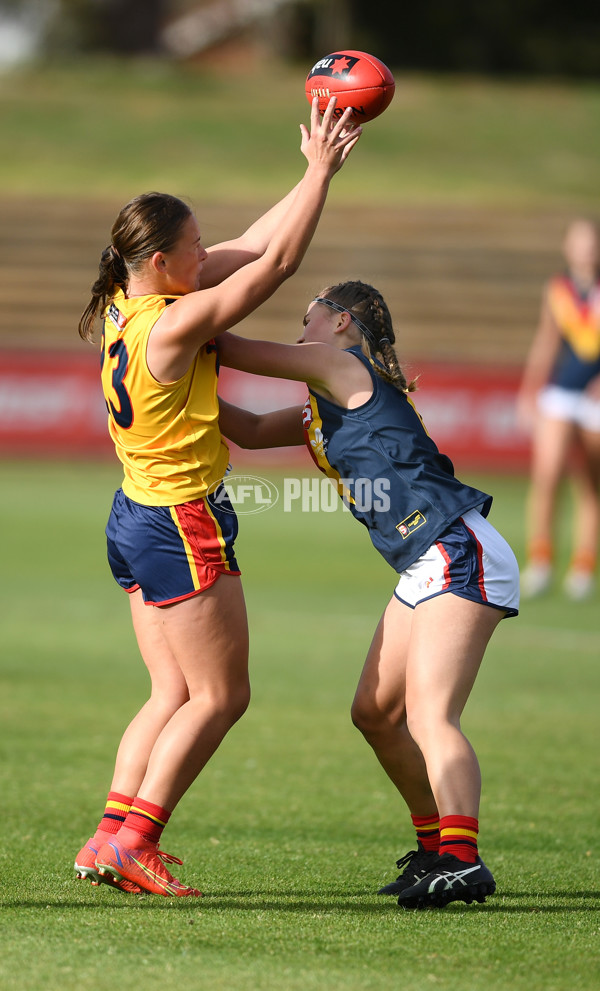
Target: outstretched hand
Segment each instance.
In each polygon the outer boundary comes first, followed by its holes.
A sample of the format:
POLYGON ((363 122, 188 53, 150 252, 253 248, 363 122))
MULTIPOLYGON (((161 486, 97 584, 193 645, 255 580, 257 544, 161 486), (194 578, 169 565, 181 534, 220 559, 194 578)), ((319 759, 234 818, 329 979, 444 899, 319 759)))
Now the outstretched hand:
POLYGON ((319 101, 317 96, 312 100, 310 130, 302 123, 300 127, 302 136, 301 149, 309 163, 322 163, 328 166, 332 175, 339 170, 361 136, 362 127, 349 127, 352 108, 348 107, 338 119, 333 119, 337 101, 334 95, 330 100, 322 118, 319 111, 319 101))

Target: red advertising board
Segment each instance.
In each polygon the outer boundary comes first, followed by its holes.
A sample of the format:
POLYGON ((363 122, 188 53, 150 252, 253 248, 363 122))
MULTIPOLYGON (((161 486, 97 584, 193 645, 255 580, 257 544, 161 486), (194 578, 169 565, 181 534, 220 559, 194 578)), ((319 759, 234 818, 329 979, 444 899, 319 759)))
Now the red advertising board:
MULTIPOLYGON (((99 458, 114 456, 106 427, 106 410, 100 387, 98 353, 80 352, 0 351, 0 453, 1 457, 99 458)), ((465 468, 500 471, 523 471, 529 460, 529 439, 516 429, 515 399, 520 369, 421 363, 414 362, 412 368, 419 373, 419 390, 413 397, 427 428, 441 450, 450 456, 459 471, 465 468)), ((219 391, 225 400, 257 412, 305 403, 306 387, 301 383, 258 377, 223 368, 219 391)), ((234 464, 311 465, 310 459, 303 449, 249 452, 232 449, 234 464)))
POLYGON ((105 407, 100 384, 98 353, 90 348, 89 352, 0 351, 0 454, 4 456, 67 457, 94 457, 111 452, 112 445, 107 435, 105 407))
POLYGON ((530 454, 530 439, 518 427, 516 412, 516 397, 522 373, 521 368, 510 367, 472 366, 425 363, 419 366, 419 388, 413 398, 428 430, 440 449, 451 457, 456 466, 496 471, 520 471, 528 468, 530 454))

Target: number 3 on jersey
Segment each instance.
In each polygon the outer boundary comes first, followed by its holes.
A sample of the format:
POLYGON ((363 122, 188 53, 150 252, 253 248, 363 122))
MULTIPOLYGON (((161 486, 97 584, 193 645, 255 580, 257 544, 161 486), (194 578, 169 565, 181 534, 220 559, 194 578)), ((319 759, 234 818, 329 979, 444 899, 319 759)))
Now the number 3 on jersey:
MULTIPOLYGON (((130 397, 124 382, 128 367, 129 358, 126 346, 122 339, 118 339, 110 345, 108 352, 109 358, 117 360, 112 372, 112 387, 119 404, 118 408, 111 400, 107 398, 107 405, 114 420, 122 429, 129 429, 133 422, 133 409, 130 397)), ((103 367, 106 355, 105 354, 104 336, 103 335, 101 355, 101 367, 103 367)))

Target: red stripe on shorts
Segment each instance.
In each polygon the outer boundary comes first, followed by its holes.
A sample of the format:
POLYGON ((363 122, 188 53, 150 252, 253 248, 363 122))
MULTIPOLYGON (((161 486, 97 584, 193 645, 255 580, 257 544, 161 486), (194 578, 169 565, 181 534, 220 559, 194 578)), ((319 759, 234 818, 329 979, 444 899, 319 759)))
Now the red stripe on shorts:
POLYGON ((220 526, 207 507, 205 500, 199 500, 173 507, 178 523, 191 551, 200 590, 214 583, 215 573, 227 573, 240 574, 231 569, 226 553, 225 543, 220 526))
POLYGON ((482 598, 484 602, 488 602, 484 581, 483 550, 482 546, 473 530, 468 527, 465 522, 465 527, 471 535, 475 542, 477 547, 478 573, 478 585, 482 598))
POLYGON ((436 546, 444 560, 444 580, 443 591, 451 584, 450 563, 451 564, 450 558, 442 543, 438 542, 436 546))

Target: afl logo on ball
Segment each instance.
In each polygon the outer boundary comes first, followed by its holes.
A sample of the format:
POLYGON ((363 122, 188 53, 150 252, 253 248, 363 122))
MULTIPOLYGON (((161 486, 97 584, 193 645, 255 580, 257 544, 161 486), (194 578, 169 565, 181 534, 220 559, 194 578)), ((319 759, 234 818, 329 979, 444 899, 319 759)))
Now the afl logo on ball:
POLYGON ((345 78, 354 66, 359 61, 358 58, 341 54, 331 54, 319 60, 313 67, 308 75, 309 80, 313 75, 345 78))

